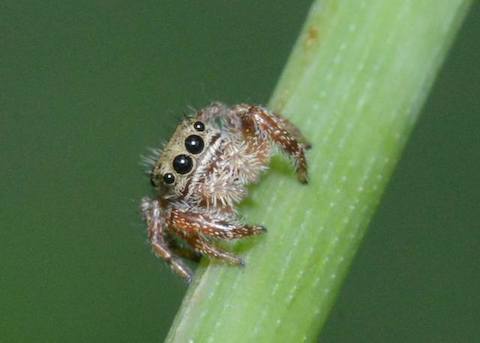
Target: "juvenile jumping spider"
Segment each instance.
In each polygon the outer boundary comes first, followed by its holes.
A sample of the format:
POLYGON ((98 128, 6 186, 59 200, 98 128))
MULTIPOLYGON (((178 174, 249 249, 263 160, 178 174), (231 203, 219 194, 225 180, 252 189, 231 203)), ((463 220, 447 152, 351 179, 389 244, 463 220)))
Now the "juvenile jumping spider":
POLYGON ((152 199, 147 197, 142 199, 141 208, 145 220, 148 226, 148 236, 155 254, 166 261, 175 273, 190 281, 192 276, 191 270, 181 261, 180 256, 197 259, 202 255, 220 259, 234 265, 243 265, 242 259, 213 245, 215 240, 230 240, 265 233, 266 229, 260 225, 247 225, 240 222, 235 207, 247 194, 246 185, 257 182, 261 173, 267 168, 276 143, 286 154, 292 157, 295 164, 297 176, 300 182, 307 183, 307 163, 303 151, 311 146, 297 128, 286 119, 259 106, 243 104, 228 107, 219 103, 214 103, 182 122, 177 128, 169 143, 150 160, 152 168, 150 173, 151 181, 157 192, 156 197, 152 199), (178 238, 188 245, 186 249, 178 245, 178 238))

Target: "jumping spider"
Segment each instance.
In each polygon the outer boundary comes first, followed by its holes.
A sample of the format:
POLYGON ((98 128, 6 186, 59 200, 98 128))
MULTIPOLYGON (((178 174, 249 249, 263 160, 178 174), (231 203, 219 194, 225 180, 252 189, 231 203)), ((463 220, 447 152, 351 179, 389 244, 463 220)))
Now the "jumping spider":
POLYGON ((155 199, 142 198, 141 209, 148 228, 148 236, 155 254, 166 261, 175 273, 190 281, 192 276, 191 270, 180 260, 179 256, 197 259, 203 255, 223 260, 234 265, 243 265, 242 259, 213 245, 214 240, 230 240, 265 233, 266 229, 260 225, 245 225, 239 221, 235 207, 247 194, 246 185, 257 182, 261 173, 266 170, 276 144, 294 160, 297 176, 300 182, 307 183, 307 164, 304 152, 310 145, 297 128, 286 119, 259 106, 243 104, 227 107, 219 102, 213 104, 197 112, 193 117, 185 119, 177 128, 169 143, 150 160, 152 168, 150 173, 151 181, 157 192, 155 199), (187 249, 180 247, 176 238, 187 244, 187 249))

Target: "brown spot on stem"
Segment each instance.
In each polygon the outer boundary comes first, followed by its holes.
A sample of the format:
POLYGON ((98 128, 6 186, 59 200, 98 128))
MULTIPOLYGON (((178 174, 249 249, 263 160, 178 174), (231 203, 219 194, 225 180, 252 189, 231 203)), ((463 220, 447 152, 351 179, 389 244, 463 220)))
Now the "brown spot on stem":
POLYGON ((314 26, 310 26, 307 31, 307 33, 305 41, 305 49, 307 49, 311 47, 316 44, 318 40, 319 34, 318 28, 314 26))

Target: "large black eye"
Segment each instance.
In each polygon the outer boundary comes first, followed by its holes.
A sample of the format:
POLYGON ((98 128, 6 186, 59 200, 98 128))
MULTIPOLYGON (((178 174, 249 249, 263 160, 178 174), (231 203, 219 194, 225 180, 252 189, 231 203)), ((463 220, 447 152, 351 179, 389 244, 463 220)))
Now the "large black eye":
POLYGON ((203 150, 204 146, 204 142, 202 138, 200 136, 196 135, 189 135, 185 140, 185 146, 188 152, 192 153, 193 154, 197 154, 201 152, 203 150))
POLYGON ((165 183, 166 184, 170 184, 174 183, 175 179, 175 176, 171 173, 167 173, 163 175, 163 179, 165 183))
POLYGON ((205 130, 205 126, 204 125, 201 121, 198 121, 194 123, 194 126, 195 130, 199 131, 201 132, 205 130))
POLYGON ((182 154, 176 156, 173 161, 173 166, 174 170, 180 174, 185 174, 191 171, 193 167, 193 163, 192 158, 186 155, 182 154))

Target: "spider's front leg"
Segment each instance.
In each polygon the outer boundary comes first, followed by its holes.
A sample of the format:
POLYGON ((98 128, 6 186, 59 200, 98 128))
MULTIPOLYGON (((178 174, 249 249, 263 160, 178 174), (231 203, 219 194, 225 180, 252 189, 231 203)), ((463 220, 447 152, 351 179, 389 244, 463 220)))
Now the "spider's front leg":
POLYGON ((190 282, 192 278, 192 271, 185 265, 182 262, 173 252, 169 243, 165 238, 165 220, 161 214, 159 203, 157 200, 152 200, 148 198, 142 199, 141 208, 143 216, 148 226, 148 236, 153 250, 156 255, 166 261, 174 272, 183 278, 188 282, 190 282))
POLYGON ((243 265, 242 259, 213 245, 210 239, 223 239, 228 240, 237 239, 249 236, 258 235, 266 232, 266 229, 262 226, 241 225, 236 223, 232 223, 231 217, 218 214, 214 214, 190 212, 177 210, 172 210, 168 224, 177 234, 188 242, 194 250, 211 257, 224 260, 228 263, 236 265, 243 265))

